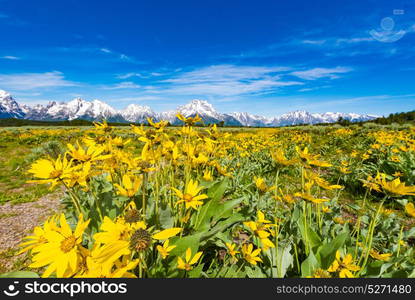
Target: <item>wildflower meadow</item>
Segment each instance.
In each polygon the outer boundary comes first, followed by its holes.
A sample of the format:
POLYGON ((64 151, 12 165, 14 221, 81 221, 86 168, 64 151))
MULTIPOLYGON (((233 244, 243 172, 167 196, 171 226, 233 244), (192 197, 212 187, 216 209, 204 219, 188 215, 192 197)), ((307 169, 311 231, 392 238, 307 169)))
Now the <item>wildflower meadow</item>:
MULTIPOLYGON (((24 236, 17 253, 27 255, 28 261, 18 269, 27 276, 56 277, 218 278, 347 277, 415 277, 415 127, 339 125, 274 128, 231 128, 201 125, 201 119, 197 116, 187 118, 177 115, 184 125, 175 128, 163 121, 157 123, 149 119, 147 126, 112 127, 104 121, 87 128, 33 128, 2 131, 2 140, 22 144, 45 145, 53 139, 56 144, 36 153, 32 151, 29 163, 21 170, 26 184, 44 187, 43 194, 61 191, 62 210, 35 227, 32 233, 24 236)), ((3 275, 13 277, 17 269, 3 275)))

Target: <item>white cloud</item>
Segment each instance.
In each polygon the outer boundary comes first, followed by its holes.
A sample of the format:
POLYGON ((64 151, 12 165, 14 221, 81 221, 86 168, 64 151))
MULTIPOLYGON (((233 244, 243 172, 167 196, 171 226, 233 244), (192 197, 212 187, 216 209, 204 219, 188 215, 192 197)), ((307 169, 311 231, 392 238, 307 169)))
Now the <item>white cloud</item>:
POLYGON ((340 74, 345 73, 352 71, 352 68, 347 67, 343 67, 337 66, 339 67, 331 68, 315 68, 307 70, 301 71, 296 71, 289 73, 292 75, 305 80, 314 80, 322 78, 336 79, 340 77, 336 74, 340 74))
POLYGON ((121 89, 134 89, 139 88, 142 86, 135 84, 136 83, 129 81, 125 81, 127 82, 123 82, 113 85, 104 86, 103 88, 108 90, 121 89))
POLYGON ((158 81, 166 86, 148 92, 159 93, 161 92, 178 95, 209 96, 224 97, 241 95, 246 94, 259 94, 268 93, 277 90, 278 88, 295 85, 302 85, 302 82, 282 80, 283 73, 291 69, 284 67, 243 66, 232 65, 214 65, 182 73, 169 79, 158 81))
POLYGON ((325 40, 303 40, 302 43, 305 44, 320 45, 324 44, 327 41, 325 40))
POLYGON ((28 90, 42 88, 60 87, 71 86, 75 86, 79 84, 66 80, 61 72, 53 71, 54 72, 38 73, 29 73, 7 74, 0 74, 0 87, 5 89, 14 90, 28 90))
POLYGON ((141 73, 131 72, 130 73, 120 74, 117 75, 116 78, 121 79, 127 79, 133 77, 144 78, 142 79, 158 76, 162 76, 162 74, 160 73, 149 73, 149 75, 145 75, 141 73))
POLYGON ((122 60, 130 60, 132 59, 128 56, 124 54, 120 54, 119 58, 122 60))
POLYGON ((107 48, 101 48, 100 51, 106 53, 112 53, 112 51, 107 48))
POLYGON ((290 69, 286 67, 275 67, 253 66, 222 65, 214 65, 212 66, 204 67, 196 70, 183 73, 171 79, 165 80, 165 82, 183 83, 183 84, 199 82, 222 82, 227 81, 250 80, 261 79, 259 78, 269 77, 273 74, 280 73, 284 71, 288 71, 290 69))
POLYGON ((3 56, 0 58, 4 59, 11 60, 19 60, 20 58, 19 57, 6 55, 7 56, 3 56))
POLYGON ((141 77, 141 74, 137 73, 136 73, 130 72, 132 73, 120 74, 116 76, 116 77, 120 79, 127 79, 135 76, 140 77, 141 77))
POLYGON ((357 37, 353 38, 340 38, 336 40, 336 44, 346 43, 349 44, 359 43, 366 42, 370 42, 375 41, 375 39, 371 37, 357 37))

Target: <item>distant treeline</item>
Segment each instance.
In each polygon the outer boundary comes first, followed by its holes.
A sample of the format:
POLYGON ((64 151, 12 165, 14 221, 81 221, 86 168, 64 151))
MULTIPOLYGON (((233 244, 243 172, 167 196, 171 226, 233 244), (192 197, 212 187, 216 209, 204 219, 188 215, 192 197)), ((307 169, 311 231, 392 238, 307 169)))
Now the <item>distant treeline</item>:
MULTIPOLYGON (((348 120, 340 117, 338 121, 334 123, 325 123, 313 124, 319 126, 328 126, 336 124, 346 126, 353 124, 359 125, 363 125, 365 123, 374 123, 382 125, 389 125, 393 123, 401 124, 410 123, 415 123, 415 109, 414 111, 397 113, 391 114, 386 117, 381 117, 373 120, 360 122, 351 122, 348 120)), ((42 121, 22 119, 8 118, 6 119, 0 119, 0 127, 10 127, 33 126, 75 126, 73 127, 82 126, 94 126, 92 121, 78 119, 69 121, 42 121)), ((108 122, 109 125, 114 126, 119 126, 142 125, 139 123, 128 123, 112 122, 108 122)), ((223 121, 216 124, 220 127, 242 127, 240 126, 226 126, 223 121)), ((299 124, 297 125, 289 125, 285 127, 294 127, 308 125, 310 124, 299 124)), ((197 124, 196 127, 203 127, 205 124, 197 124)), ((168 126, 180 126, 178 125, 171 125, 169 122, 168 126)), ((144 125, 148 125, 146 122, 144 125)))
POLYGON ((378 124, 387 125, 394 123, 402 124, 409 123, 414 123, 415 121, 415 109, 414 111, 391 114, 387 117, 382 117, 372 121, 373 122, 378 124))

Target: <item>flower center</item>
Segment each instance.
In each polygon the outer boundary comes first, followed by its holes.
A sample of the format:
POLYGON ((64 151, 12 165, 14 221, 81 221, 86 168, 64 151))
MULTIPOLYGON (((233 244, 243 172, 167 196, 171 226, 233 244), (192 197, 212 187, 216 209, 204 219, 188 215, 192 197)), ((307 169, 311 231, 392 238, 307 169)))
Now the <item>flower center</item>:
POLYGON ((82 155, 83 154, 79 155, 79 159, 82 161, 89 161, 91 158, 91 156, 86 154, 82 155))
POLYGON ((151 240, 151 236, 149 232, 143 229, 137 229, 133 234, 130 241, 130 249, 135 250, 138 252, 145 250, 150 246, 151 240))
POLYGON ((58 178, 62 175, 63 171, 61 170, 54 170, 50 173, 50 177, 53 178, 58 178))
POLYGON ((183 199, 187 202, 191 202, 193 198, 194 197, 190 194, 187 193, 183 195, 183 199))
POLYGON ((66 253, 73 249, 76 244, 76 240, 75 236, 71 235, 72 236, 68 237, 61 242, 60 249, 65 253, 66 253))

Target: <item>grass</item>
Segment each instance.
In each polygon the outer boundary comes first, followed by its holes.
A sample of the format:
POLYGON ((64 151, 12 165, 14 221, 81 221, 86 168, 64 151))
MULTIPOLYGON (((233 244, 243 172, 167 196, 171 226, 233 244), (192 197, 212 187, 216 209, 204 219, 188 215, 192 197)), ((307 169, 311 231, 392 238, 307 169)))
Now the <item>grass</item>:
POLYGON ((12 259, 17 256, 18 250, 19 249, 9 249, 2 252, 0 252, 0 273, 3 273, 8 272, 11 270, 15 271, 19 271, 27 269, 28 259, 29 261, 29 256, 27 253, 16 259, 10 267, 7 267, 6 262, 10 261, 12 259))
POLYGON ((27 155, 31 153, 31 151, 34 147, 33 145, 21 144, 17 142, 9 142, 1 145, 1 150, 2 154, 0 158, 0 205, 9 202, 15 204, 35 201, 48 193, 47 187, 26 183, 28 177, 26 173, 29 163, 26 159, 27 155))

